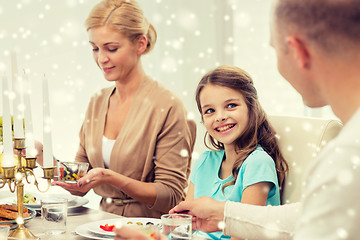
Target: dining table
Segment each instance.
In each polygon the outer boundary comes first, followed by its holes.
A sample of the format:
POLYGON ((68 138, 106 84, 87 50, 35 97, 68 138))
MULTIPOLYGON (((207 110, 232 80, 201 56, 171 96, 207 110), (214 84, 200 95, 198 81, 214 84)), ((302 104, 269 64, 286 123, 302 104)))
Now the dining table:
POLYGON ((41 240, 45 239, 58 240, 56 239, 79 240, 83 240, 90 239, 77 234, 75 230, 79 226, 86 223, 94 221, 110 219, 121 218, 123 217, 121 216, 99 210, 90 208, 82 206, 77 208, 69 209, 68 212, 66 227, 66 232, 62 234, 55 235, 51 235, 45 234, 42 225, 42 220, 40 216, 37 216, 26 224, 26 228, 32 232, 35 236, 40 238, 41 240))
MULTIPOLYGON (((68 207, 65 233, 54 235, 50 235, 45 233, 43 221, 44 221, 41 217, 41 209, 36 207, 36 216, 29 220, 24 226, 40 240, 45 240, 49 239, 54 240, 76 240, 99 239, 104 239, 102 238, 95 238, 90 235, 85 234, 78 229, 84 226, 98 222, 106 222, 108 221, 116 224, 116 221, 122 222, 131 220, 131 218, 127 218, 114 214, 103 211, 99 208, 97 202, 92 201, 92 205, 87 198, 93 197, 93 195, 88 195, 88 194, 83 197, 76 196, 76 202, 79 204, 68 207)), ((0 189, 0 203, 8 203, 11 201, 15 204, 16 198, 16 193, 11 193, 8 188, 0 189)), ((49 191, 40 195, 54 196, 69 197, 73 196, 68 192, 58 186, 51 186, 49 191)), ((193 235, 191 240, 206 240, 205 237, 193 235)), ((25 186, 25 189, 30 188, 33 193, 37 190, 29 186, 25 186)), ((155 224, 159 223, 160 219, 151 219, 155 224)), ((142 219, 148 221, 148 218, 132 218, 135 219, 142 219)), ((14 238, 9 237, 8 240, 13 240, 14 238)), ((106 237, 106 239, 113 239, 110 237, 106 237)), ((26 194, 29 190, 25 190, 26 194)), ((14 228, 9 231, 14 231, 14 228)))
MULTIPOLYGON (((93 208, 86 206, 87 204, 82 205, 82 203, 88 203, 89 201, 85 199, 86 195, 82 200, 80 196, 76 198, 81 199, 81 205, 68 208, 66 224, 66 232, 62 234, 54 235, 44 234, 45 231, 40 209, 36 209, 37 213, 35 217, 28 221, 25 225, 26 228, 37 237, 42 240, 48 239, 55 240, 60 239, 73 240, 79 240, 92 239, 77 234, 76 229, 80 226, 87 223, 92 222, 109 219, 119 219, 124 217, 103 211, 97 208, 93 208)), ((0 203, 8 203, 10 198, 14 198, 14 202, 16 199, 16 193, 11 193, 8 189, 0 189, 0 203)), ((60 187, 54 187, 52 186, 46 194, 50 195, 56 193, 57 195, 61 194, 64 196, 70 196, 70 193, 61 191, 60 187)), ((10 232, 14 230, 13 228, 10 232)))

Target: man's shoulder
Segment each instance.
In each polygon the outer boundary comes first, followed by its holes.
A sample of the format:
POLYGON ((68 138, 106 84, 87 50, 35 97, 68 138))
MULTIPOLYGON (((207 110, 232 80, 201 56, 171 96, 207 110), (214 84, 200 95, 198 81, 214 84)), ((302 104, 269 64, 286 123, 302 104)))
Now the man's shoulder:
POLYGON ((350 119, 344 126, 340 132, 337 137, 335 137, 333 141, 329 142, 336 146, 337 147, 343 147, 358 148, 360 152, 360 107, 353 115, 350 119))

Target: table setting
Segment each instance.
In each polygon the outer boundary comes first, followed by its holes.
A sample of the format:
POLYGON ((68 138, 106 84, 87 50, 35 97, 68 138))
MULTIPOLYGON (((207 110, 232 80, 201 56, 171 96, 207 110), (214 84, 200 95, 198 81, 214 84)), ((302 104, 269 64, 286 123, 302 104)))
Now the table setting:
POLYGON ((55 159, 52 149, 52 125, 50 117, 48 82, 45 74, 42 81, 43 103, 43 159, 41 167, 37 162, 37 154, 32 125, 32 117, 29 97, 29 93, 20 90, 28 85, 27 75, 20 77, 17 71, 16 53, 11 51, 12 79, 12 90, 9 86, 5 74, 2 80, 2 106, 3 110, 1 122, 2 144, 0 151, 0 239, 74 239, 78 240, 91 239, 114 239, 115 235, 113 229, 117 226, 123 225, 135 228, 155 239, 159 233, 165 234, 170 239, 193 239, 191 215, 182 214, 164 214, 160 218, 124 217, 96 209, 92 209, 85 206, 90 201, 85 197, 75 196, 58 186, 50 185, 53 180, 74 184, 88 172, 89 163, 59 161, 55 159), (15 98, 8 95, 13 91, 15 98), (12 115, 10 109, 11 104, 13 108, 12 115), (18 107, 25 105, 25 109, 18 107), (24 104, 20 102, 24 98, 24 104))
MULTIPOLYGON (((61 188, 57 186, 51 186, 46 194, 33 193, 36 198, 35 203, 25 204, 32 216, 24 219, 26 228, 33 233, 36 239, 73 239, 77 240, 96 239, 103 240, 114 239, 115 235, 113 231, 114 226, 124 225, 128 227, 134 227, 153 238, 161 232, 170 238, 183 239, 204 239, 193 235, 191 229, 191 216, 182 214, 164 214, 161 219, 155 218, 133 217, 125 217, 102 211, 98 209, 94 209, 83 206, 89 201, 86 197, 80 197, 71 195, 61 188), (44 202, 50 199, 54 201, 47 204, 57 204, 59 207, 52 210, 45 210, 44 202), (178 237, 171 236, 174 232, 178 237)), ((0 192, 0 204, 10 204, 9 201, 13 201, 15 197, 9 197, 9 191, 2 189, 0 192)), ((9 235, 18 226, 14 220, 8 231, 9 235)), ((0 222, 0 234, 1 232, 1 226, 6 226, 0 222)), ((16 239, 10 236, 8 239, 16 239)))
MULTIPOLYGON (((40 211, 41 209, 41 200, 45 197, 47 197, 55 199, 59 198, 63 198, 65 197, 68 201, 68 209, 70 209, 82 206, 88 203, 90 201, 86 198, 72 195, 66 195, 55 193, 48 194, 34 193, 27 193, 25 194, 30 194, 36 198, 37 199, 33 202, 27 202, 27 204, 24 200, 24 206, 25 206, 32 209, 36 211, 40 211)), ((9 197, 1 199, 0 200, 2 202, 4 202, 10 204, 16 204, 16 198, 14 197, 9 197)))
MULTIPOLYGON (((9 210, 9 206, 13 206, 9 204, 0 204, 0 212, 1 218, 0 225, 9 226, 11 230, 12 229, 15 229, 18 225, 17 223, 15 214, 17 214, 17 210, 13 211, 11 211, 15 209, 9 210), (14 217, 12 216, 13 214, 14 216, 14 217)), ((22 212, 27 215, 24 218, 24 222, 25 224, 35 217, 37 214, 37 213, 34 209, 28 208, 22 212)))
MULTIPOLYGON (((6 167, 2 166, 1 185, 0 198, 0 226, 8 226, 9 239, 39 239, 39 234, 52 235, 57 235, 67 233, 67 218, 71 216, 76 216, 87 211, 78 211, 78 209, 89 202, 87 198, 72 195, 61 187, 51 185, 51 180, 54 179, 69 183, 74 184, 87 172, 88 164, 70 162, 68 163, 57 164, 57 169, 54 171, 55 167, 51 167, 52 173, 51 175, 42 174, 46 177, 41 177, 41 169, 34 169, 38 166, 34 166, 16 160, 14 166, 6 167), (27 227, 32 226, 31 221, 36 222, 35 229, 39 226, 43 229, 38 233, 33 233, 33 227, 27 227), (23 214, 23 219, 16 216, 23 214), (68 167, 64 169, 64 164, 68 167), (56 172, 58 176, 53 175, 56 172), (66 179, 63 177, 69 175, 66 179), (8 188, 3 187, 8 185, 8 188)), ((20 152, 18 156, 22 160, 21 153, 23 148, 21 144, 16 149, 20 152)))
POLYGON ((161 220, 154 218, 136 218, 118 217, 116 218, 96 221, 80 225, 75 230, 76 233, 81 236, 93 239, 101 239, 99 240, 108 239, 114 239, 115 233, 112 231, 115 226, 120 224, 125 225, 131 227, 135 227, 140 230, 151 236, 155 236, 160 231, 161 227, 161 220))
POLYGON ((74 232, 80 236, 87 238, 94 239, 105 240, 110 239, 114 239, 115 235, 113 229, 118 226, 125 226, 131 228, 135 228, 139 231, 147 235, 153 239, 157 239, 158 234, 164 234, 170 239, 192 239, 205 240, 201 236, 193 235, 192 232, 192 218, 190 215, 182 214, 163 214, 161 219, 153 218, 129 217, 120 217, 109 219, 102 220, 86 223, 76 227, 74 232))

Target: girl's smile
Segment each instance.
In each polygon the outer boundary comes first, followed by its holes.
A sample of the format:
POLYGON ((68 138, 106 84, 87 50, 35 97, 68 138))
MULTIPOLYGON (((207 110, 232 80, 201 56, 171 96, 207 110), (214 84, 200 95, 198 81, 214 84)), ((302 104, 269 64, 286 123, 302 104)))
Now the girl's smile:
POLYGON ((235 126, 237 124, 223 124, 215 128, 216 131, 220 133, 227 133, 232 130, 235 126))
POLYGON ((244 98, 240 92, 229 88, 211 84, 207 84, 202 90, 200 94, 200 99, 203 121, 208 133, 218 141, 224 144, 224 146, 231 145, 241 136, 248 124, 248 109, 244 98))

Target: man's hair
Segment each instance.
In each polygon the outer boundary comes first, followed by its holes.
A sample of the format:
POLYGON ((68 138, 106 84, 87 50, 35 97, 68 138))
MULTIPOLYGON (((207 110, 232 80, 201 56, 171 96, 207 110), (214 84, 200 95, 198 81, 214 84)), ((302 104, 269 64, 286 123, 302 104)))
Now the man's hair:
POLYGON ((296 26, 304 32, 309 40, 320 46, 325 50, 330 51, 342 48, 339 46, 345 42, 339 43, 339 40, 355 44, 360 44, 360 0, 279 0, 275 12, 278 24, 280 30, 292 24, 296 26))

